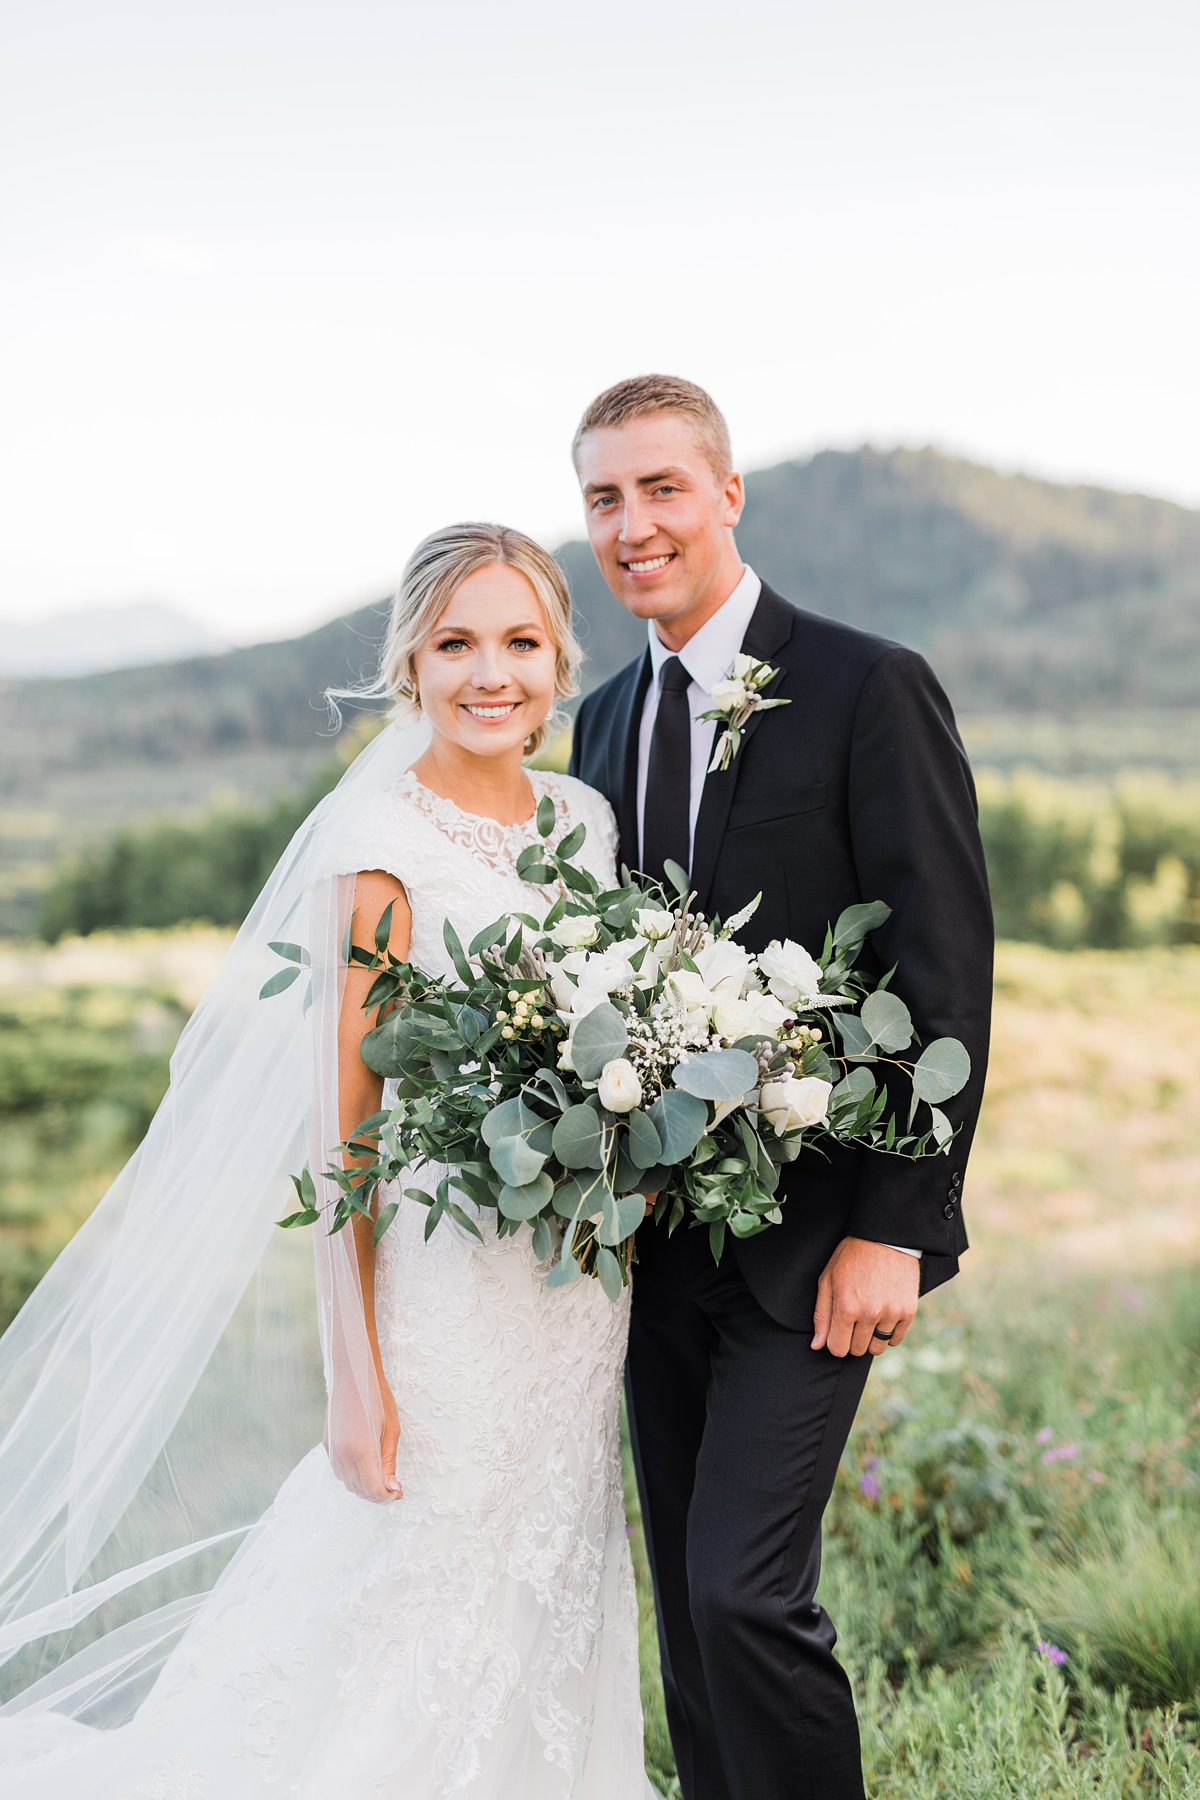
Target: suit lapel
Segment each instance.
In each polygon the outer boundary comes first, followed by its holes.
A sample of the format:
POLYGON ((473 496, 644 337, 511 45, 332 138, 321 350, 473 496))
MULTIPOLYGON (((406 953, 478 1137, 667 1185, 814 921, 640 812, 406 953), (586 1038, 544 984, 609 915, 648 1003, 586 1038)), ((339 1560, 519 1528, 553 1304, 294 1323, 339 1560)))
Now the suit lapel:
MULTIPOLYGON (((707 773, 694 835, 691 880, 699 908, 705 911, 747 744, 765 716, 760 712, 753 714, 742 731, 742 743, 728 770, 707 773)), ((771 660, 790 640, 796 615, 794 609, 764 584, 742 644, 743 651, 759 660, 771 660)), ((787 670, 782 666, 763 692, 765 698, 773 695, 787 670)))
POLYGON ((618 798, 614 810, 617 817, 621 859, 633 869, 638 863, 638 836, 637 797, 639 736, 643 707, 652 672, 650 652, 648 646, 641 659, 629 667, 628 678, 616 703, 613 726, 609 741, 612 756, 609 792, 618 798))

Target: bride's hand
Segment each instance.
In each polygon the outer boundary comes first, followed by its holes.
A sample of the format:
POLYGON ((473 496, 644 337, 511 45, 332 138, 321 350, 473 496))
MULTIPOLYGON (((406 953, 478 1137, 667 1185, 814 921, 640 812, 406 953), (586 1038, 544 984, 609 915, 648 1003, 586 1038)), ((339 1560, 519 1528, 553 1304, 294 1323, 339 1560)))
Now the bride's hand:
POLYGON ((355 1396, 351 1408, 329 1406, 323 1440, 333 1472, 349 1491, 372 1502, 384 1504, 402 1497, 403 1491, 395 1473, 400 1430, 398 1412, 394 1398, 386 1382, 380 1382, 380 1392, 383 1409, 383 1425, 378 1438, 371 1432, 355 1396))

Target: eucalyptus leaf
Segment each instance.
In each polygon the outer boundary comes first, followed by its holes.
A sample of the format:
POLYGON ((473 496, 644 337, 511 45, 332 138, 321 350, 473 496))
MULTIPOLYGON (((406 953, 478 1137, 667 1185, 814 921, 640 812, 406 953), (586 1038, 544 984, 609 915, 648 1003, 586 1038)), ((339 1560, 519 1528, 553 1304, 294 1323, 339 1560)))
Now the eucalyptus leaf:
POLYGON ((971 1060, 965 1048, 957 1039, 947 1037, 935 1040, 926 1046, 913 1071, 913 1087, 921 1098, 933 1105, 939 1104, 959 1093, 971 1076, 971 1060))
POLYGON ((834 1086, 830 1099, 831 1106, 844 1099, 851 1098, 858 1102, 873 1090, 875 1083, 874 1077, 869 1069, 861 1065, 849 1071, 845 1077, 834 1086))
POLYGON ((603 1124, 596 1111, 584 1104, 571 1106, 554 1125, 552 1141, 553 1154, 568 1169, 595 1168, 600 1164, 603 1145, 603 1124))
POLYGON ((552 1238, 549 1224, 545 1218, 540 1217, 534 1220, 532 1235, 533 1252, 539 1262, 547 1260, 552 1252, 552 1238))
POLYGON ((522 1136, 507 1136, 490 1146, 490 1160, 503 1182, 512 1187, 522 1187, 533 1181, 542 1171, 546 1158, 531 1149, 522 1136))
POLYGON ((885 923, 893 910, 883 902, 877 900, 851 906, 843 911, 836 922, 833 933, 833 947, 839 950, 847 946, 860 944, 869 933, 885 923))
POLYGON ((522 1185, 506 1185, 501 1188, 498 1202, 500 1212, 507 1218, 518 1220, 527 1220, 540 1213, 553 1197, 553 1184, 548 1174, 541 1173, 534 1179, 522 1185))
POLYGON ((410 1068, 423 1065, 429 1054, 428 1041, 421 1028, 421 1021, 405 1008, 394 1013, 380 1026, 364 1035, 360 1047, 360 1058, 368 1068, 385 1078, 396 1079, 409 1072, 410 1068))
POLYGON ((611 1250, 602 1246, 597 1252, 596 1263, 596 1274, 607 1297, 615 1304, 620 1298, 622 1287, 621 1273, 619 1263, 611 1250))
POLYGON ((865 1060, 875 1060, 872 1040, 870 1033, 855 1014, 835 1014, 834 1021, 842 1040, 844 1053, 849 1058, 861 1058, 865 1060))
POLYGON ((645 1215, 645 1197, 639 1192, 622 1198, 617 1201, 616 1205, 621 1241, 632 1236, 641 1223, 645 1215))
POLYGON ((560 859, 573 857, 582 846, 586 838, 587 830, 586 825, 580 824, 573 828, 561 842, 558 847, 556 854, 560 859))
POLYGON ((724 1049, 697 1054, 673 1070, 674 1086, 698 1098, 718 1102, 737 1099, 758 1083, 758 1067, 756 1059, 746 1052, 733 1049, 724 1049))
POLYGON ((546 1288, 558 1288, 572 1284, 581 1278, 582 1271, 578 1262, 565 1251, 546 1279, 546 1288))
POLYGON ((690 891, 690 884, 687 872, 674 860, 667 858, 664 862, 664 871, 668 879, 682 899, 686 899, 690 891))
POLYGON ((663 1165, 677 1164, 691 1154, 703 1134, 708 1121, 707 1108, 703 1100, 680 1089, 668 1089, 646 1112, 657 1131, 662 1145, 660 1156, 663 1165))
POLYGON ((582 1018, 575 1027, 571 1041, 571 1052, 576 1072, 584 1082, 598 1080, 606 1063, 622 1056, 628 1044, 628 1032, 623 1017, 610 1002, 604 1002, 582 1018))
POLYGON ((627 1115, 628 1135, 626 1147, 630 1161, 641 1169, 655 1165, 660 1161, 663 1151, 662 1141, 654 1124, 645 1111, 634 1109, 627 1115))
POLYGON ((557 818, 557 810, 553 798, 547 794, 540 800, 536 814, 536 823, 539 834, 544 838, 548 838, 554 830, 557 818))
POLYGON ((952 1139, 955 1133, 955 1129, 946 1115, 936 1107, 931 1106, 930 1111, 932 1122, 933 1136, 940 1147, 952 1139))
POLYGON ((399 1207, 399 1202, 391 1202, 381 1209, 375 1224, 372 1239, 373 1245, 377 1246, 394 1219, 399 1207))
POLYGON ((480 1128, 480 1135, 489 1146, 506 1137, 533 1130, 541 1122, 539 1116, 518 1097, 503 1102, 488 1113, 480 1128))
POLYGON ((906 1048, 912 1041, 912 1021, 908 1008, 900 998, 891 992, 878 990, 868 995, 861 1008, 861 1020, 874 1043, 887 1053, 894 1054, 906 1048))

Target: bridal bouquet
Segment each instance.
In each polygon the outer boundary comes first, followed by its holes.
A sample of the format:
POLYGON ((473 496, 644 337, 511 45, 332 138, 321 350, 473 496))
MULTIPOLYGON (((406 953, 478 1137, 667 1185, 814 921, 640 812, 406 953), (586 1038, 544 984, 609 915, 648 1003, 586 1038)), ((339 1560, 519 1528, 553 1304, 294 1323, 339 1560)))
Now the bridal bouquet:
MULTIPOLYGON (((822 1137, 916 1159, 946 1151, 955 1132, 940 1108, 970 1077, 970 1057, 956 1038, 936 1039, 916 1053, 909 1011, 883 979, 873 984, 853 968, 864 941, 891 913, 881 901, 852 906, 830 928, 818 959, 790 940, 752 956, 732 936, 752 917, 757 900, 724 924, 693 911, 683 870, 667 865, 676 896, 631 882, 607 892, 573 861, 586 837, 581 825, 551 849, 556 808, 544 798, 536 815, 540 841, 521 852, 517 872, 530 883, 559 889, 543 923, 524 913, 501 918, 464 947, 448 920, 443 934, 457 977, 431 977, 390 954, 391 908, 380 919, 373 952, 352 944, 347 957, 376 975, 363 1007, 379 1021, 362 1041, 363 1061, 398 1087, 395 1104, 365 1120, 339 1150, 348 1160, 323 1172, 336 1192, 322 1204, 309 1170, 294 1179, 302 1207, 280 1224, 343 1227, 357 1214, 373 1218, 376 1243, 393 1222, 398 1199, 373 1212, 377 1190, 428 1164, 447 1168, 434 1192, 408 1186, 402 1192, 429 1209, 425 1239, 447 1215, 476 1237, 482 1234, 455 1194, 496 1213, 500 1236, 529 1226, 537 1258, 555 1257, 550 1286, 594 1274, 614 1301, 628 1277, 633 1238, 650 1198, 672 1232, 686 1215, 707 1229, 718 1261, 728 1232, 747 1238, 781 1221, 780 1168, 822 1137), (890 1111, 887 1071, 912 1086, 905 1123, 890 1111)), ((271 946, 293 966, 305 960, 298 945, 271 946)), ((265 985, 264 996, 281 991, 294 974, 286 969, 265 985)))

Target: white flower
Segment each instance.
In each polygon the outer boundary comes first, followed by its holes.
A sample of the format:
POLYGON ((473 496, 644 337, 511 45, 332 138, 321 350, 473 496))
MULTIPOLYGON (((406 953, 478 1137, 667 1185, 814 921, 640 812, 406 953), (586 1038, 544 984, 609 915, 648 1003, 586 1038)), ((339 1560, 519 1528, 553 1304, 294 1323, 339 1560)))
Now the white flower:
POLYGON ((731 939, 726 938, 710 944, 694 953, 693 959, 708 990, 716 997, 734 999, 741 996, 751 969, 750 953, 731 939))
POLYGON ((756 667, 756 662, 754 658, 744 652, 740 652, 735 655, 732 671, 732 676, 741 680, 756 667))
POLYGON ((674 1002, 682 1016, 689 1035, 707 1029, 714 1001, 713 997, 699 974, 688 970, 676 970, 668 976, 666 986, 667 993, 674 1002))
POLYGON ((592 917, 583 915, 565 916, 552 930, 549 935, 556 944, 567 950, 577 950, 590 945, 596 941, 598 934, 597 921, 592 917))
POLYGON ((788 1076, 785 1080, 764 1084, 759 1095, 759 1110, 781 1137, 789 1131, 818 1124, 826 1118, 832 1083, 817 1077, 800 1077, 788 1076))
POLYGON ((574 1067, 570 1037, 559 1043, 558 1052, 558 1061, 560 1069, 570 1072, 574 1072, 574 1067))
POLYGON ((751 1033, 751 1016, 749 1007, 744 1000, 735 998, 719 999, 713 1011, 713 1026, 722 1039, 732 1043, 751 1033))
POLYGON ((802 946, 787 938, 781 946, 777 939, 757 957, 758 967, 767 980, 772 993, 786 1005, 794 1009, 806 1004, 812 1004, 820 995, 821 968, 802 946))
POLYGON ((773 995, 754 988, 744 997, 744 1005, 748 1008, 750 1016, 749 1030, 770 1037, 777 1036, 789 1014, 788 1008, 773 995))
MULTIPOLYGON (((612 951, 600 953, 585 954, 584 967, 578 972, 578 985, 570 1004, 570 1011, 577 1020, 607 1000, 610 993, 631 984, 634 979, 634 972, 628 960, 612 951)), ((569 957, 563 960, 568 963, 573 959, 569 957)))
POLYGON ((642 1086, 638 1075, 631 1062, 624 1057, 607 1062, 602 1070, 597 1089, 597 1093, 602 1106, 613 1112, 627 1113, 639 1106, 642 1099, 642 1086))
POLYGON ((710 698, 715 709, 731 713, 746 702, 747 694, 745 682, 738 675, 716 681, 710 691, 710 698))
POLYGON ((640 908, 634 915, 638 931, 642 936, 651 941, 656 941, 669 936, 675 928, 676 922, 674 915, 665 909, 649 908, 640 908))

